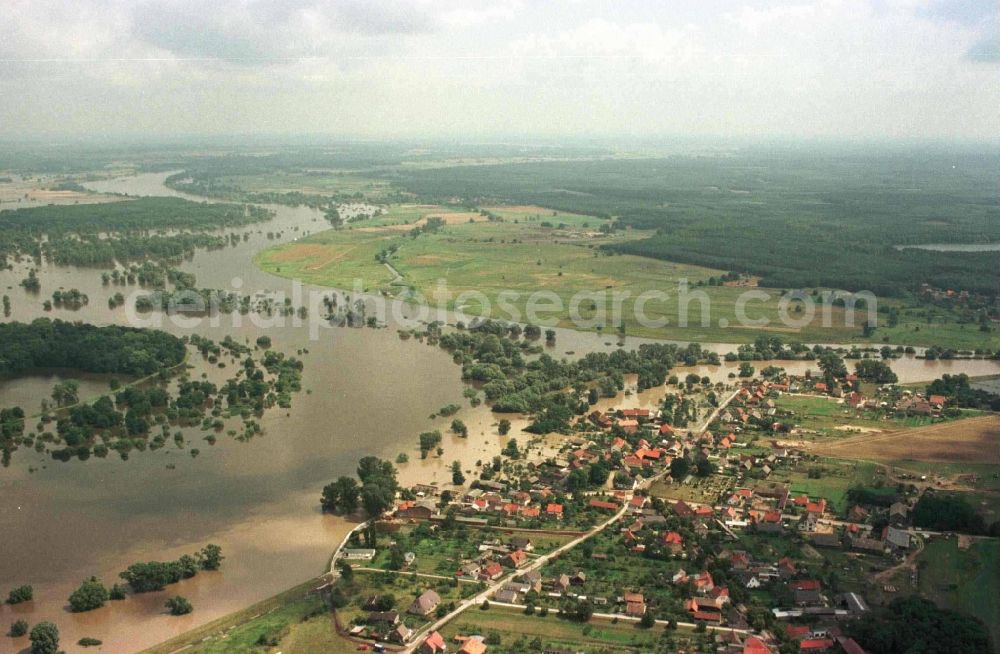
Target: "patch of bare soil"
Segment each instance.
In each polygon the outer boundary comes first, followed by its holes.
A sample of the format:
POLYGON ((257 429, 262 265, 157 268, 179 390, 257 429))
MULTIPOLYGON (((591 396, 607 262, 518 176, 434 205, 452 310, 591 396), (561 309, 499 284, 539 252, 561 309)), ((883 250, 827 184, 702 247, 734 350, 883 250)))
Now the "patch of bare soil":
POLYGON ((837 441, 813 445, 810 449, 817 454, 858 459, 881 460, 912 460, 932 462, 963 462, 989 464, 1000 464, 1000 416, 995 414, 940 424, 878 434, 866 434, 837 441))

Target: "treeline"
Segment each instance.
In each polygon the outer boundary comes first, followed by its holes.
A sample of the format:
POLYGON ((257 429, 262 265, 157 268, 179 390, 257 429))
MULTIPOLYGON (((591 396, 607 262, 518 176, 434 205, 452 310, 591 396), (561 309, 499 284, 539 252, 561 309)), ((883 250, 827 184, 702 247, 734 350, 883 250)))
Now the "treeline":
POLYGON ((922 284, 994 295, 1000 290, 1000 252, 953 253, 895 248, 899 245, 998 242, 994 226, 1000 214, 992 191, 1000 158, 995 153, 967 152, 899 151, 891 152, 746 150, 724 156, 676 156, 666 159, 546 162, 394 172, 396 184, 427 199, 446 201, 457 196, 473 206, 491 203, 532 203, 560 210, 616 218, 615 226, 656 231, 647 239, 621 241, 608 250, 758 275, 766 287, 795 288, 822 286, 897 296, 916 290, 922 284))
POLYGON ((983 535, 1000 536, 1000 520, 988 526, 982 515, 960 495, 927 490, 913 508, 913 522, 916 527, 937 531, 957 532, 975 535, 983 535))
POLYGON ((34 257, 47 256, 55 263, 78 265, 106 265, 116 262, 140 261, 146 258, 178 259, 193 252, 196 247, 223 247, 230 242, 225 237, 194 232, 253 224, 268 220, 272 215, 269 210, 251 205, 197 203, 178 198, 151 197, 118 202, 74 205, 56 205, 0 211, 0 261, 17 254, 27 254, 34 257), (175 234, 150 234, 160 230, 186 230, 175 234))
POLYGON ((875 609, 863 618, 847 625, 847 633, 871 654, 929 653, 940 654, 968 654, 973 652, 984 653, 993 651, 989 632, 984 624, 974 617, 938 607, 929 600, 914 596, 893 600, 887 607, 875 609))
POLYGON ((162 331, 116 326, 99 327, 94 325, 41 318, 27 324, 16 322, 0 324, 0 377, 14 376, 36 368, 64 368, 94 373, 111 373, 135 376, 144 376, 181 363, 184 358, 185 347, 181 339, 162 331))
POLYGON ((182 555, 177 561, 163 562, 155 561, 132 564, 119 575, 129 586, 134 593, 153 592, 163 590, 166 586, 194 576, 201 570, 218 570, 223 559, 220 546, 210 544, 193 555, 182 555))
POLYGON ((991 252, 953 254, 911 249, 896 250, 890 243, 868 240, 874 237, 861 229, 833 229, 811 232, 789 223, 750 222, 737 225, 732 220, 677 217, 663 215, 657 225, 658 233, 647 239, 623 242, 607 247, 617 252, 715 268, 741 270, 761 277, 761 286, 780 288, 829 287, 854 291, 870 291, 880 296, 899 297, 916 291, 921 283, 993 296, 1000 292, 1000 254, 991 252))
POLYGON ((167 236, 144 236, 138 235, 102 237, 89 235, 78 237, 59 237, 45 243, 39 252, 56 264, 95 267, 146 260, 150 258, 171 261, 177 261, 190 256, 199 248, 212 250, 224 248, 231 243, 231 239, 218 235, 201 233, 197 234, 184 233, 167 236))
POLYGON ((271 215, 267 210, 249 205, 192 202, 181 198, 161 197, 144 197, 136 199, 118 202, 74 205, 54 205, 17 209, 0 212, 0 226, 3 230, 27 231, 34 234, 81 234, 111 232, 127 232, 174 229, 204 230, 248 225, 268 219, 271 215))
POLYGON ((956 375, 945 374, 942 378, 935 380, 927 386, 926 391, 928 395, 944 395, 949 406, 995 411, 1000 411, 1000 395, 980 389, 975 389, 971 387, 968 375, 961 373, 956 375))

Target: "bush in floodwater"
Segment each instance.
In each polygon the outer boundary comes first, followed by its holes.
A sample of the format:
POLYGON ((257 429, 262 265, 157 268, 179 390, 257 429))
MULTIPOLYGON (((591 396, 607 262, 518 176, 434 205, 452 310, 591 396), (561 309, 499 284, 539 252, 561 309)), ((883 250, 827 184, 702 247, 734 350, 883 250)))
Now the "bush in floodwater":
POLYGON ((176 596, 167 600, 166 607, 169 611, 171 615, 178 616, 188 614, 192 612, 193 608, 190 602, 185 598, 181 596, 176 596))

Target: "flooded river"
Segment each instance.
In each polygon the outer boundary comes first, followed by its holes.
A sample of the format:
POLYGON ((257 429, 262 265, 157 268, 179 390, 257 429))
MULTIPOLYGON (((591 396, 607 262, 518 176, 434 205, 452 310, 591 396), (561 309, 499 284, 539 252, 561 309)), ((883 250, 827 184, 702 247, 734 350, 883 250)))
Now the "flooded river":
MULTIPOLYGON (((399 466, 402 481, 448 481, 451 461, 460 460, 467 471, 496 453, 500 444, 489 409, 463 401, 459 370, 445 353, 414 340, 402 341, 394 329, 326 329, 313 341, 307 328, 288 325, 268 328, 275 347, 289 354, 306 347, 303 392, 294 397, 291 412, 275 410, 263 418, 265 434, 245 444, 223 436, 214 447, 202 442, 198 429, 184 433, 201 454, 196 458, 170 445, 156 452, 134 452, 126 463, 114 457, 62 464, 28 449, 15 452, 10 468, 0 470, 0 594, 19 584, 33 584, 36 600, 23 606, 0 608, 0 631, 19 616, 33 624, 46 618, 60 626, 64 651, 83 652, 75 643, 84 636, 102 639, 107 652, 134 652, 323 573, 333 549, 349 527, 344 520, 319 513, 319 488, 340 474, 352 474, 357 460, 368 453, 391 459, 406 451, 412 462, 399 466), (65 608, 67 596, 85 578, 95 574, 109 586, 129 563, 153 559, 167 560, 198 549, 210 541, 223 546, 224 568, 169 587, 166 592, 135 596, 86 614, 70 614, 65 608), (445 435, 443 457, 419 461, 417 433, 434 427, 445 430, 450 419, 430 420, 429 415, 448 403, 464 404, 460 416, 471 428, 468 440, 445 435), (181 593, 196 607, 193 615, 169 617, 162 606, 167 596, 181 593)), ((275 206, 276 218, 269 223, 225 231, 250 235, 235 247, 200 253, 181 267, 197 275, 199 287, 230 289, 237 278, 244 293, 265 289, 292 292, 291 281, 262 274, 251 261, 263 247, 325 229, 328 225, 316 210, 275 206)), ((25 262, 0 273, 0 288, 13 299, 12 320, 26 321, 43 316, 104 324, 129 322, 125 309, 108 310, 106 299, 120 288, 101 285, 99 271, 45 265, 40 272, 42 295, 32 296, 18 286, 29 266, 25 262), (42 311, 42 300, 58 287, 77 288, 89 295, 91 303, 78 311, 42 311)), ((980 375, 1000 373, 997 361, 930 362, 906 359, 892 363, 902 381, 922 381, 950 371, 980 375)), ((59 376, 37 375, 0 383, 0 406, 20 405, 33 414, 59 376)), ((180 195, 164 187, 162 173, 88 184, 97 191, 137 195, 180 195)), ((614 349, 618 344, 609 337, 559 330, 554 355, 614 349)), ((203 324, 192 331, 219 340, 227 334, 252 341, 260 332, 250 320, 223 316, 217 325, 203 324)), ((81 397, 93 396, 106 388, 107 379, 87 376, 80 385, 81 397)), ((736 364, 694 369, 700 374, 724 381, 736 364)), ((0 638, 0 652, 26 648, 26 639, 0 638)), ((165 320, 162 328, 180 335, 192 332, 165 320)), ((209 370, 196 356, 193 377, 209 370)), ((776 363, 793 371, 806 368, 806 363, 776 363)), ((525 423, 517 419, 513 434, 525 423)), ((629 348, 641 341, 626 339, 629 348)))

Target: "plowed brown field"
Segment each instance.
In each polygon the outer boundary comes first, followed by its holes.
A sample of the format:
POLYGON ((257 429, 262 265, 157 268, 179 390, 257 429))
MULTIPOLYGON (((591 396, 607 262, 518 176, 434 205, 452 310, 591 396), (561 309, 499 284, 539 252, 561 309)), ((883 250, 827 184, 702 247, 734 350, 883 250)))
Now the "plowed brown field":
POLYGON ((814 453, 832 457, 871 460, 913 460, 931 462, 958 462, 992 464, 1000 464, 1000 415, 989 415, 911 429, 877 434, 865 434, 822 444, 809 448, 814 453))

